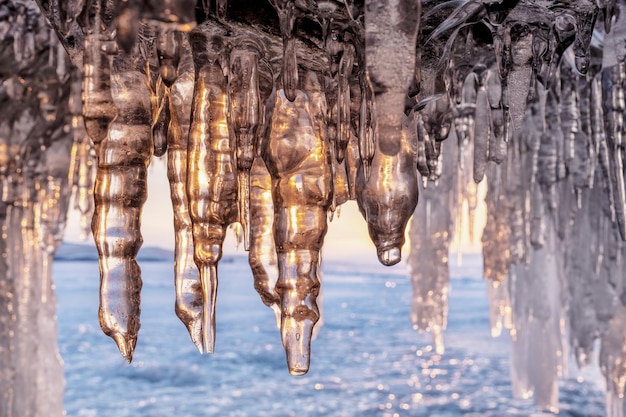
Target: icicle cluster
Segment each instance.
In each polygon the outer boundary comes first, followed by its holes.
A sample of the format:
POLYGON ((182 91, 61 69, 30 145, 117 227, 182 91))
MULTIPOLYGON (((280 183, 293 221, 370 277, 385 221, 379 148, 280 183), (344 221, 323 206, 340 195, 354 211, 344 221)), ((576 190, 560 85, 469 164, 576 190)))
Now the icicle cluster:
MULTIPOLYGON (((80 115, 80 107, 73 107, 80 95, 72 97, 72 83, 80 82, 80 77, 70 73, 69 61, 55 34, 46 23, 34 2, 0 1, 0 73, 2 80, 0 91, 0 216, 0 365, 0 416, 63 415, 63 377, 62 362, 57 348, 56 301, 52 279, 52 258, 62 239, 72 187, 81 182, 77 176, 67 175, 71 171, 81 170, 77 167, 71 168, 70 152, 80 152, 81 141, 73 142, 72 129, 73 117, 80 115)), ((82 178, 82 184, 91 188, 92 183, 82 178)))
MULTIPOLYGON (((55 48, 38 80, 39 112, 20 113, 12 104, 2 168, 3 183, 29 180, 28 169, 42 166, 15 146, 26 119, 41 113, 43 120, 29 123, 39 129, 64 117, 74 135, 69 184, 27 186, 26 190, 75 189, 75 206, 91 226, 100 257, 101 285, 99 319, 104 332, 115 340, 123 356, 130 362, 139 332, 141 273, 135 257, 142 243, 139 220, 146 195, 147 167, 153 156, 167 155, 176 238, 175 310, 201 353, 214 351, 218 272, 226 228, 239 224, 260 299, 275 312, 292 375, 308 371, 312 335, 319 320, 320 252, 331 213, 349 199, 357 200, 382 264, 393 265, 400 262, 406 227, 412 214, 410 270, 415 291, 411 319, 417 329, 433 331, 437 351, 442 352, 447 306, 449 244, 467 208, 472 235, 478 198, 477 183, 486 178, 488 215, 483 240, 485 276, 494 283, 489 290, 494 336, 507 327, 513 340, 513 392, 520 397, 534 394, 540 407, 558 409, 557 377, 566 372, 569 345, 581 365, 588 363, 595 340, 601 340, 600 362, 608 383, 610 416, 623 416, 625 382, 623 240, 626 236, 624 150, 626 67, 626 5, 623 0, 564 2, 501 1, 421 2, 417 0, 316 1, 271 0, 252 7, 236 0, 196 1, 52 0, 39 3, 74 65, 82 69, 82 87, 74 83, 67 113, 56 110, 65 96, 50 91, 69 84, 63 54, 55 48)), ((29 69, 52 32, 37 31, 28 7, 17 1, 1 3, 7 59, 5 95, 13 101, 33 92, 25 87, 29 69)), ((20 206, 16 197, 2 195, 7 213, 20 206)), ((43 213, 33 224, 59 223, 43 213)), ((56 137, 39 131, 27 137, 36 139, 56 137)), ((31 192, 25 201, 38 201, 31 192)))

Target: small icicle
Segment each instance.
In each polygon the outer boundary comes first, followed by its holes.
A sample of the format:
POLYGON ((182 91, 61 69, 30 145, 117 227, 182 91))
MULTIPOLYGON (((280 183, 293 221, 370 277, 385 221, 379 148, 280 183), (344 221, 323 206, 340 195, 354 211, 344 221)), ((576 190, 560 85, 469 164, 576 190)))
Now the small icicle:
POLYGON ((272 176, 272 190, 275 214, 274 221, 274 236, 278 258, 279 277, 276 286, 281 302, 281 334, 290 374, 301 375, 308 371, 310 359, 310 344, 314 325, 319 320, 319 312, 316 300, 320 284, 318 274, 320 250, 327 227, 327 212, 332 201, 331 149, 313 128, 315 122, 310 110, 311 104, 306 94, 297 89, 293 103, 288 99, 283 91, 279 90, 276 96, 271 132, 265 158, 268 169, 272 176))
POLYGON ((365 0, 365 59, 368 76, 373 89, 376 117, 376 127, 375 132, 377 148, 387 156, 394 157, 401 151, 402 145, 401 134, 405 100, 409 86, 414 78, 416 42, 421 15, 421 3, 415 0, 390 0, 384 3, 374 0, 365 0))
POLYGON ((174 284, 176 294, 175 311, 177 316, 185 326, 194 344, 202 354, 204 349, 203 342, 203 299, 202 284, 199 271, 194 261, 194 250, 191 218, 189 213, 190 207, 186 191, 187 177, 188 144, 194 85, 195 72, 186 35, 181 40, 181 60, 178 75, 170 90, 170 98, 169 103, 171 116, 167 133, 167 169, 174 220, 175 243, 174 284))
POLYGON ((624 143, 623 139, 624 125, 624 114, 626 107, 624 96, 624 79, 626 75, 626 64, 620 63, 602 70, 603 107, 605 118, 605 127, 606 139, 609 161, 609 172, 613 189, 614 207, 618 229, 623 240, 626 240, 626 211, 625 207, 626 195, 623 168, 623 153, 624 143))
POLYGON ((294 26, 297 18, 295 10, 295 5, 293 0, 273 0, 274 6, 278 13, 281 33, 283 40, 283 58, 282 81, 284 91, 286 96, 289 101, 295 100, 296 90, 299 86, 298 73, 298 66, 296 52, 296 38, 294 35, 294 26))
POLYGON ((367 74, 361 73, 359 77, 361 92, 361 100, 359 114, 359 129, 358 134, 359 154, 363 165, 365 178, 369 179, 371 163, 374 156, 375 148, 373 132, 372 96, 371 87, 367 78, 367 74))
POLYGON ((581 74, 585 75, 589 69, 590 61, 590 45, 597 17, 598 17, 598 8, 591 4, 586 10, 578 11, 576 14, 576 19, 577 23, 576 28, 576 35, 573 46, 573 50, 575 57, 575 64, 577 69, 581 74))
POLYGON ((236 141, 236 150, 238 174, 238 190, 239 220, 243 230, 245 251, 250 248, 250 212, 249 208, 250 180, 250 171, 255 155, 255 144, 257 140, 257 131, 260 121, 260 101, 258 63, 258 56, 261 52, 260 46, 251 40, 235 46, 230 56, 230 67, 228 80, 230 104, 230 118, 236 141))
POLYGON ((228 9, 228 0, 216 0, 216 14, 218 18, 222 20, 226 19, 226 17, 228 9))
POLYGON ((222 255, 222 246, 228 225, 238 220, 237 192, 238 188, 234 157, 235 147, 229 137, 229 128, 227 124, 228 105, 227 101, 226 84, 222 69, 217 62, 211 59, 206 52, 193 49, 196 68, 196 77, 188 153, 187 178, 187 193, 189 200, 195 250, 194 259, 200 271, 204 300, 203 325, 203 344, 205 353, 213 353, 215 341, 215 305, 218 280, 217 267, 222 255))
POLYGON ((346 150, 351 134, 350 105, 351 105, 350 88, 349 84, 354 63, 355 53, 355 47, 351 44, 347 42, 344 46, 343 54, 340 61, 338 73, 337 114, 337 127, 338 131, 336 143, 336 158, 339 163, 343 161, 346 150))
POLYGON ((168 127, 170 123, 170 119, 169 88, 164 86, 159 78, 157 81, 157 92, 152 96, 153 105, 153 120, 151 130, 151 134, 154 147, 154 156, 159 157, 163 156, 167 150, 168 142, 167 144, 168 127))
POLYGON ((532 74, 533 73, 531 63, 533 59, 533 47, 532 49, 533 38, 528 27, 524 25, 518 25, 511 28, 511 68, 507 78, 508 103, 512 125, 512 131, 509 137, 519 133, 521 128, 527 101, 532 74))
POLYGON ((160 28, 156 41, 156 47, 159 66, 159 75, 165 85, 170 88, 176 80, 178 76, 178 68, 180 60, 181 40, 181 32, 160 28))

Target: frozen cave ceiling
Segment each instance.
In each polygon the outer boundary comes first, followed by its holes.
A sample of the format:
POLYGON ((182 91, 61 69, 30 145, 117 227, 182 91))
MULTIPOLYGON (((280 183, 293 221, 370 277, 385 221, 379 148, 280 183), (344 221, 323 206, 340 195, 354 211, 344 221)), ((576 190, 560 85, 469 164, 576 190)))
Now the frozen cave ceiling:
POLYGON ((135 258, 141 244, 140 219, 146 196, 147 167, 153 156, 167 156, 176 238, 176 311, 200 352, 213 352, 218 267, 225 230, 239 223, 259 296, 276 314, 291 374, 302 374, 308 371, 310 341, 320 314, 317 304, 320 256, 330 214, 347 200, 357 200, 382 264, 398 264, 407 226, 411 220, 409 265, 415 295, 411 318, 416 329, 433 332, 437 350, 443 350, 441 332, 446 328, 449 244, 467 207, 472 220, 479 182, 487 181, 487 223, 483 233, 484 277, 491 280, 492 332, 508 328, 513 341, 513 392, 520 397, 534 393, 539 406, 558 408, 558 378, 566 364, 568 345, 581 366, 589 362, 595 341, 601 340, 600 362, 607 381, 609 414, 623 415, 626 374, 626 299, 623 256, 626 233, 624 153, 626 66, 626 5, 623 0, 567 1, 297 1, 90 0, 48 1, 0 0, 0 115, 0 157, 2 244, 0 291, 0 334, 13 357, 0 356, 4 368, 18 370, 20 361, 32 360, 20 351, 20 329, 28 325, 28 315, 54 314, 54 305, 20 306, 25 282, 44 282, 33 296, 53 300, 49 261, 61 239, 70 200, 91 228, 100 257, 101 285, 99 317, 102 330, 114 339, 123 357, 131 361, 139 329, 141 275, 135 258))

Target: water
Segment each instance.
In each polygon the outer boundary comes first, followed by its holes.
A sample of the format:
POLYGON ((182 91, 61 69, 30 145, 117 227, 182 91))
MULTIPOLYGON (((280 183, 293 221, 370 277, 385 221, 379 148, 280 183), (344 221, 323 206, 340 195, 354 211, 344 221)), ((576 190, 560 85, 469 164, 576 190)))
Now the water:
MULTIPOLYGON (((170 259, 156 262, 141 262, 144 284, 142 295, 142 326, 132 366, 127 365, 112 341, 102 333, 97 322, 98 288, 98 270, 96 261, 55 262, 54 273, 59 302, 59 343, 65 366, 66 389, 64 401, 68 416, 160 417, 237 416, 422 416, 427 417, 462 416, 540 416, 531 400, 512 400, 509 378, 509 337, 490 338, 485 282, 479 278, 478 258, 469 258, 469 267, 454 269, 450 297, 449 327, 445 334, 446 354, 437 355, 431 345, 431 337, 414 331, 409 320, 411 290, 404 265, 386 269, 374 264, 325 264, 323 277, 324 325, 313 344, 310 372, 301 378, 288 375, 279 332, 275 327, 273 312, 262 304, 252 286, 252 276, 243 256, 229 256, 220 263, 220 287, 218 292, 216 353, 211 356, 199 356, 184 327, 175 316, 172 263, 170 259)), ((560 382, 561 416, 604 416, 604 395, 598 383, 571 377, 560 382)))

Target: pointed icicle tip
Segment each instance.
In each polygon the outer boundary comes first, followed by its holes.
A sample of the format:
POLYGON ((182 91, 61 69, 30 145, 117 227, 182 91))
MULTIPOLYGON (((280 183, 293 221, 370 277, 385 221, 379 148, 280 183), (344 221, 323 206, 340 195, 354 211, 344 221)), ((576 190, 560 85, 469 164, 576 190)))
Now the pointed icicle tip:
POLYGON ((120 352, 120 353, 129 364, 132 362, 133 355, 136 344, 137 339, 134 337, 130 337, 121 333, 115 333, 111 336, 116 344, 120 352))
POLYGON ((297 320, 293 317, 285 316, 282 321, 282 337, 285 350, 288 368, 291 375, 297 376, 306 374, 309 370, 310 358, 310 346, 313 328, 315 321, 309 319, 297 320))

